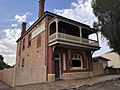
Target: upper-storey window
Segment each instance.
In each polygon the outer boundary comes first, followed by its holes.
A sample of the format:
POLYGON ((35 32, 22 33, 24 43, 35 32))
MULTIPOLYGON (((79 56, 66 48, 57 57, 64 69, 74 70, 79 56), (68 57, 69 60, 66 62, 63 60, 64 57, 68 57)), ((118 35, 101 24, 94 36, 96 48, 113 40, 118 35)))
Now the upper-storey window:
POLYGON ((25 37, 23 40, 23 45, 22 50, 25 50, 25 37))
POLYGON ((28 36, 28 47, 32 46, 31 45, 31 32, 28 36))
POLYGON ((41 36, 40 33, 37 37, 37 48, 41 46, 41 36))
POLYGON ((21 42, 20 40, 18 47, 18 56, 22 55, 21 54, 21 42))

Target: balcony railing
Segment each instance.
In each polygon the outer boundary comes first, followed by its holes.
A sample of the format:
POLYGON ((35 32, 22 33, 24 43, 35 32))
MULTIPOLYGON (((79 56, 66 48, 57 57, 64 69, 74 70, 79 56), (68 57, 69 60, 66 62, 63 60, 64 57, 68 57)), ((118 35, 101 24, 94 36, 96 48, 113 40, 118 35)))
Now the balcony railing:
POLYGON ((80 44, 78 45, 83 44, 93 46, 99 47, 98 41, 87 39, 83 38, 70 35, 62 33, 55 33, 49 36, 49 42, 50 44, 56 41, 62 41, 71 43, 80 44))

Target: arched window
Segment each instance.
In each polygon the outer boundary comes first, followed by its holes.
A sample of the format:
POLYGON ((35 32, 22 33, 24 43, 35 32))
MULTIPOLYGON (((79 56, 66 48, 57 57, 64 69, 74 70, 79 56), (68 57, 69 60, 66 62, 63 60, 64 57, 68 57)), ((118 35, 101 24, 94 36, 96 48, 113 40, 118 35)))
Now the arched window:
POLYGON ((72 58, 72 69, 78 69, 83 68, 82 61, 82 56, 78 53, 73 53, 72 58))

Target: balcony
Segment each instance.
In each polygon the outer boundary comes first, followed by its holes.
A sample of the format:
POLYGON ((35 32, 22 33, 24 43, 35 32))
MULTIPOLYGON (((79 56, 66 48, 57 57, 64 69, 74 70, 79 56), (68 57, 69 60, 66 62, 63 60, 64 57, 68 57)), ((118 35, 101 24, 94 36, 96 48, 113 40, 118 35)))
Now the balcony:
POLYGON ((53 34, 49 36, 49 46, 51 46, 57 44, 62 44, 67 45, 80 46, 78 47, 83 46, 90 47, 94 47, 98 48, 99 46, 98 41, 87 39, 79 37, 66 34, 58 32, 57 32, 53 33, 53 34))

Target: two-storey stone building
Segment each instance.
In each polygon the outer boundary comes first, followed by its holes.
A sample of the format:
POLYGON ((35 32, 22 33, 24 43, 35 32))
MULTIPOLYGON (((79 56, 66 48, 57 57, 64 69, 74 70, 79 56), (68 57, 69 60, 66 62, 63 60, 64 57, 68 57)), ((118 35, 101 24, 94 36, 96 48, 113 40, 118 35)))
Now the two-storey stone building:
POLYGON ((17 41, 17 51, 15 71, 15 79, 16 85, 20 85, 36 83, 51 81, 53 81, 61 79, 72 79, 83 78, 87 77, 92 76, 92 69, 93 71, 92 62, 92 52, 93 52, 99 49, 98 39, 97 41, 89 39, 89 35, 93 34, 94 32, 97 36, 97 30, 94 29, 89 26, 58 15, 55 14, 48 11, 44 12, 44 0, 39 0, 39 17, 36 22, 32 25, 26 30, 26 25, 25 21, 22 25, 22 31, 21 36, 17 41))

